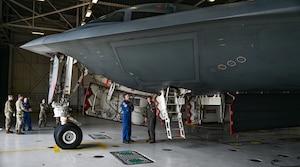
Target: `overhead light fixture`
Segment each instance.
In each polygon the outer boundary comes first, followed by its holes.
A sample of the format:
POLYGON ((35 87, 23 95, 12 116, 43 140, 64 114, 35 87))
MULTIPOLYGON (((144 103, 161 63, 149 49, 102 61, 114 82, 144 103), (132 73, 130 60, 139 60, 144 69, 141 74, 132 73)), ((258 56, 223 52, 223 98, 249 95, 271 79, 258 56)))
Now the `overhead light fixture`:
POLYGON ((99 0, 92 0, 92 3, 96 4, 98 1, 99 0))
POLYGON ((35 35, 44 35, 44 32, 32 31, 32 34, 35 35))
POLYGON ((90 17, 92 13, 92 12, 93 11, 88 9, 86 15, 86 17, 90 17))
POLYGON ((35 1, 43 2, 46 0, 37 0, 35 1))
POLYGON ((207 0, 210 2, 214 2, 216 0, 207 0))

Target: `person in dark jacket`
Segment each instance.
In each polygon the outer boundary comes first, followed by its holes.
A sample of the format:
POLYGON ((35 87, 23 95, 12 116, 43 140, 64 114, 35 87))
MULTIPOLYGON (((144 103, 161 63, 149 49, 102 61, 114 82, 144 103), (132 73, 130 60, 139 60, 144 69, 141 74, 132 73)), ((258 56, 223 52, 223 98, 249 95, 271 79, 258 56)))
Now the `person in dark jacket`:
POLYGON ((154 102, 152 101, 151 97, 147 97, 147 101, 148 103, 146 107, 145 123, 146 121, 147 123, 148 129, 148 133, 149 139, 145 142, 154 143, 155 143, 155 134, 156 118, 156 106, 154 102))

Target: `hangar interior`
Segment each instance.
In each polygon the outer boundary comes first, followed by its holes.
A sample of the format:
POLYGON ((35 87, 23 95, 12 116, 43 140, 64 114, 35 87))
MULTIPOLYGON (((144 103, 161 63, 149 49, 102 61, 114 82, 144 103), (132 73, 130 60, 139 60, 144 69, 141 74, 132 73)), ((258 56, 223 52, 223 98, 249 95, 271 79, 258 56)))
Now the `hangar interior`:
MULTIPOLYGON (((77 149, 66 150, 58 148, 54 143, 53 132, 54 119, 49 118, 48 126, 42 129, 35 129, 31 132, 27 131, 25 135, 6 135, 2 129, 0 149, 0 166, 55 166, 59 165, 70 166, 99 166, 103 165, 114 166, 127 166, 113 157, 117 154, 130 155, 134 153, 135 157, 130 160, 138 166, 243 166, 261 166, 265 167, 282 166, 299 166, 300 162, 299 128, 274 129, 269 131, 264 130, 233 135, 228 135, 228 127, 218 124, 210 124, 206 126, 186 126, 187 139, 168 140, 161 122, 157 121, 157 143, 151 144, 145 143, 147 130, 145 126, 133 126, 133 135, 134 143, 122 144, 121 138, 122 124, 106 120, 101 120, 101 127, 99 127, 99 119, 91 117, 82 118, 79 112, 73 115, 82 123, 83 137, 84 143, 77 149), (142 160, 139 158, 145 158, 151 162, 139 165, 142 160), (12 161, 11 157, 16 158, 12 161)), ((0 54, 2 59, 0 67, 0 75, 3 81, 0 87, 0 101, 3 107, 8 94, 13 94, 16 98, 19 93, 28 97, 35 113, 33 120, 36 127, 39 100, 48 96, 49 83, 50 59, 21 49, 18 47, 27 42, 45 35, 56 34, 79 26, 94 19, 119 9, 138 4, 162 2, 170 2, 191 5, 202 8, 247 0, 217 0, 213 1, 207 0, 103 0, 95 2, 91 0, 0 0, 0 54), (88 18, 87 13, 92 13, 88 18)), ((94 79, 89 75, 71 99, 71 106, 75 111, 82 111, 84 95, 89 86, 89 82, 94 79)), ((76 83, 80 76, 80 66, 74 66, 72 83, 76 83)), ((4 125, 3 112, 0 113, 1 127, 4 125)), ((208 107, 209 112, 214 110, 208 107)))

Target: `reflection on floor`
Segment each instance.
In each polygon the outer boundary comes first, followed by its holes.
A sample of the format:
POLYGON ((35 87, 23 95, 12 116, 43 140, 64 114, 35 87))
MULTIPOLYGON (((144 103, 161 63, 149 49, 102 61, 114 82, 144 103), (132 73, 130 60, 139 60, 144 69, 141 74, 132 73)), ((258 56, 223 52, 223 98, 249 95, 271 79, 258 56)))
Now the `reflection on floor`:
MULTIPOLYGON (((146 143, 147 137, 147 128, 144 126, 132 126, 132 138, 135 142, 128 144, 123 144, 121 139, 122 123, 110 121, 84 116, 77 114, 73 115, 76 119, 82 123, 83 139, 82 143, 78 149, 67 150, 63 150, 56 146, 53 138, 54 124, 54 118, 49 116, 47 127, 43 128, 38 128, 36 119, 37 115, 32 115, 34 131, 25 131, 26 135, 6 134, 4 129, 0 130, 0 167, 10 166, 15 167, 47 167, 61 166, 68 167, 94 167, 104 166, 111 167, 128 166, 113 155, 113 153, 118 153, 125 157, 124 152, 128 153, 132 153, 133 158, 127 158, 134 166, 169 167, 179 166, 196 167, 251 167, 272 167, 276 166, 293 167, 300 166, 300 128, 292 128, 246 132, 235 135, 229 135, 228 125, 213 124, 203 125, 185 125, 186 139, 179 139, 168 140, 166 136, 166 132, 159 120, 156 129, 156 136, 157 142, 152 144, 146 143), (141 157, 148 159, 152 163, 139 163, 144 161, 141 157)), ((0 121, 2 129, 4 124, 4 123, 0 121)), ((4 120, 2 115, 0 120, 4 120)))

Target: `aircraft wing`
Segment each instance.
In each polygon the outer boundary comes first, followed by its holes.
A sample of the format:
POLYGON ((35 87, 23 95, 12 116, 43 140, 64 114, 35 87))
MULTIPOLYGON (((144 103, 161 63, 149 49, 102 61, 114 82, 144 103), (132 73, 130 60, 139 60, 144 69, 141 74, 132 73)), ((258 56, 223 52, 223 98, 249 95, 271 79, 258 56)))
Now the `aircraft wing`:
MULTIPOLYGON (((104 76, 118 83, 134 89, 150 92, 156 92, 167 86, 183 87, 191 90, 196 94, 235 91, 266 91, 299 90, 300 86, 300 59, 299 55, 300 51, 300 0, 261 0, 235 3, 180 12, 122 22, 115 22, 107 23, 96 22, 58 34, 46 36, 24 44, 21 48, 46 56, 50 56, 58 53, 70 56, 85 64, 90 71, 104 76)), ((133 13, 135 11, 125 10, 133 13)))

